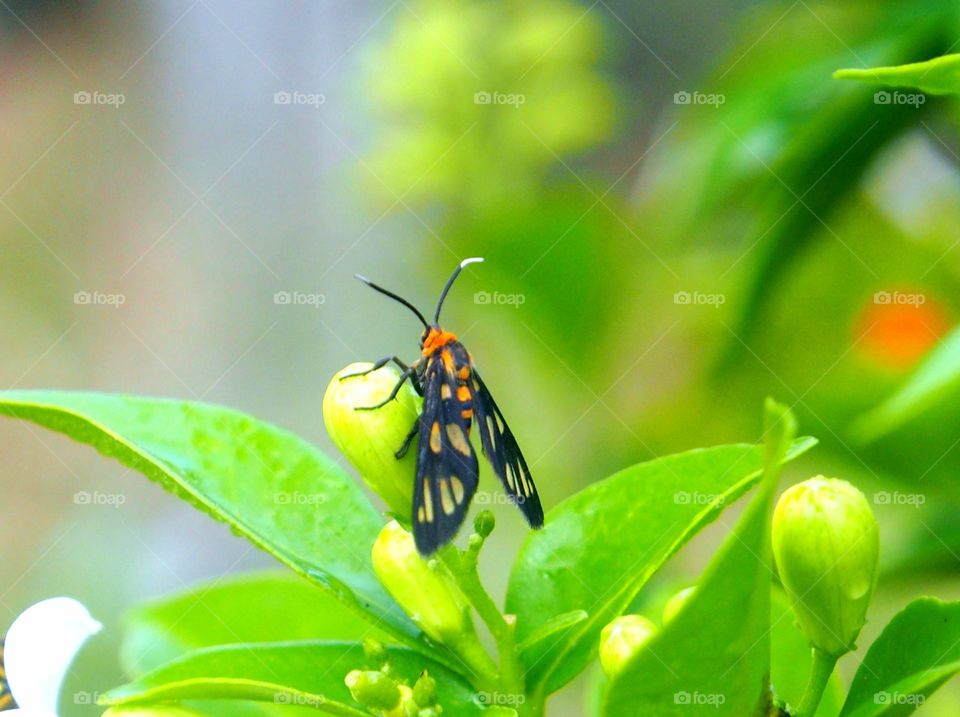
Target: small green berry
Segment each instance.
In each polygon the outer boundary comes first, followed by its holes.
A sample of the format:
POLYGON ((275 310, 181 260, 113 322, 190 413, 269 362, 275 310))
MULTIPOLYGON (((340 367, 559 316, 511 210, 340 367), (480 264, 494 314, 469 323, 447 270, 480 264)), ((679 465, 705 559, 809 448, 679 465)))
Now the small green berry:
POLYGON ((401 692, 396 682, 382 672, 353 670, 345 677, 345 683, 354 699, 360 704, 376 710, 392 710, 399 705, 401 698, 401 692))

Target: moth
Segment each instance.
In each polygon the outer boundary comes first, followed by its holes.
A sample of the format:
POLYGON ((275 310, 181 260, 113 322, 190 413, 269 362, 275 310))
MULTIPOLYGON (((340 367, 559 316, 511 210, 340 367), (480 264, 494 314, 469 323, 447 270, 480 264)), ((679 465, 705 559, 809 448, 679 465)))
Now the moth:
POLYGON ((464 521, 478 484, 478 460, 470 441, 471 427, 476 423, 483 453, 502 483, 509 500, 517 506, 534 529, 543 526, 543 511, 535 484, 517 441, 476 368, 470 354, 455 334, 442 328, 438 322, 442 306, 454 282, 467 265, 484 261, 479 257, 462 260, 444 287, 431 325, 411 302, 357 274, 366 285, 409 308, 424 325, 420 338, 421 356, 409 366, 395 355, 384 357, 364 372, 342 377, 347 378, 372 372, 393 361, 402 371, 399 380, 385 400, 374 406, 360 407, 356 410, 377 410, 393 400, 408 379, 423 398, 422 410, 410 432, 395 454, 399 460, 407 453, 414 440, 418 439, 411 523, 417 549, 424 556, 430 555, 453 539, 464 521))

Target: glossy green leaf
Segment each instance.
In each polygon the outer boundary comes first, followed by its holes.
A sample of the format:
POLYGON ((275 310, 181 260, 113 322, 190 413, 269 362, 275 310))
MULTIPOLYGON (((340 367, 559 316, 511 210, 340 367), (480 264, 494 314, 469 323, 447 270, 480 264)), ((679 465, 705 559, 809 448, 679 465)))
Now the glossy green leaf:
POLYGON ((927 356, 899 389, 881 405, 858 420, 854 430, 865 440, 873 440, 897 428, 951 394, 960 384, 960 329, 955 329, 927 356))
POLYGON ((892 66, 857 69, 838 69, 833 76, 837 79, 849 79, 890 86, 915 88, 930 94, 955 94, 960 92, 960 54, 949 54, 926 61, 892 66))
POLYGON ((238 411, 202 403, 94 393, 42 391, 0 391, 0 414, 30 421, 66 435, 139 472, 211 516, 223 522, 297 572, 313 579, 346 605, 407 642, 416 643, 419 632, 379 585, 371 567, 370 548, 384 521, 353 480, 318 449, 294 435, 238 411))
POLYGON ((896 715, 900 717, 911 713, 937 688, 960 670, 960 602, 945 602, 925 596, 914 601, 892 619, 869 649, 854 678, 840 717, 874 717, 880 715, 896 715))
POLYGON ((188 590, 139 605, 125 616, 123 640, 120 651, 121 662, 128 675, 138 676, 199 648, 239 643, 252 643, 316 639, 339 640, 358 640, 366 636, 384 639, 383 635, 320 588, 297 575, 285 572, 271 571, 228 578, 193 586, 188 590))
POLYGON ((524 652, 536 646, 547 639, 554 638, 560 633, 569 629, 587 619, 589 614, 582 610, 574 610, 569 612, 560 614, 544 623, 526 637, 522 642, 518 643, 517 648, 520 652, 524 652))
MULTIPOLYGON (((507 611, 518 616, 518 636, 523 641, 549 620, 573 610, 585 610, 589 617, 557 637, 535 645, 522 656, 528 669, 528 685, 547 694, 556 690, 582 670, 594 654, 602 627, 625 610, 642 586, 687 541, 758 480, 762 464, 762 447, 750 445, 729 445, 685 452, 632 466, 572 496, 548 513, 545 528, 528 535, 512 572, 507 595, 507 611)), ((796 441, 786 459, 792 459, 816 443, 810 438, 796 441)))
MULTIPOLYGON (((359 643, 317 641, 235 645, 203 649, 189 654, 106 694, 101 701, 109 705, 147 704, 168 701, 221 699, 254 700, 273 704, 310 706, 331 714, 353 717, 366 714, 353 700, 344 683, 345 676, 352 670, 370 668, 359 643)), ((395 648, 388 651, 392 676, 412 686, 424 668, 437 681, 438 700, 446 713, 468 717, 482 714, 481 699, 459 675, 420 654, 404 648, 395 648)))
POLYGON ((787 408, 768 401, 763 477, 759 491, 706 570, 698 586, 676 614, 610 682, 603 704, 603 717, 632 717, 649 714, 664 717, 703 714, 731 717, 765 714, 764 706, 769 702, 770 626, 770 596, 773 561, 770 540, 770 517, 781 463, 787 455, 797 423, 787 408))

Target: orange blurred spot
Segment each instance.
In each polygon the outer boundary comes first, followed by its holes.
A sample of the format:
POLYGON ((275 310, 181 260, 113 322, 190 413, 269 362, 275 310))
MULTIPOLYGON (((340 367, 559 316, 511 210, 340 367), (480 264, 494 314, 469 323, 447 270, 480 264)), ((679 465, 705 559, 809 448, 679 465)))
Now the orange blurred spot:
POLYGON ((861 311, 853 327, 854 339, 872 359, 890 368, 903 369, 911 367, 937 343, 950 327, 950 321, 945 307, 926 294, 902 292, 876 292, 861 311))

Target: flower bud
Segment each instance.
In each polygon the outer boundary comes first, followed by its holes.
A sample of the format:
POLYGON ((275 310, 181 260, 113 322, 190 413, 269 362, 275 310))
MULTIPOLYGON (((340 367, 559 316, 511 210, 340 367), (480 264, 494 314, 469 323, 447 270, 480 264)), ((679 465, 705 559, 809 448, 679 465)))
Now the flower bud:
POLYGON ((353 670, 346 677, 344 681, 354 699, 363 706, 377 710, 391 710, 399 705, 401 698, 401 692, 396 682, 381 672, 353 670))
POLYGON ((662 622, 665 624, 673 619, 679 612, 694 592, 695 587, 688 587, 678 592, 669 599, 664 605, 662 615, 662 622))
POLYGON ((385 501, 391 510, 401 516, 410 516, 413 499, 416 445, 412 445, 402 459, 396 459, 395 452, 401 447, 417 420, 422 400, 409 382, 405 383, 394 400, 375 410, 356 410, 379 404, 387 398, 400 378, 398 371, 389 365, 364 375, 353 375, 370 369, 371 363, 353 363, 336 374, 326 390, 323 401, 323 416, 328 433, 338 448, 357 469, 367 485, 385 501))
POLYGON ((484 539, 490 536, 494 529, 496 524, 495 516, 491 510, 482 510, 476 514, 474 521, 474 530, 477 535, 484 539))
POLYGON ((782 582, 791 599, 801 627, 813 646, 829 656, 838 657, 856 648, 855 642, 864 623, 877 577, 879 546, 878 526, 868 502, 860 491, 845 481, 818 476, 790 488, 780 497, 774 513, 772 533, 773 550, 782 582))
POLYGON ((439 561, 426 561, 419 555, 412 535, 392 520, 381 531, 373 546, 372 555, 373 567, 380 582, 410 617, 429 637, 448 645, 454 645, 465 637, 476 638, 466 598, 439 561))
POLYGON ((657 628, 651 621, 641 615, 625 615, 617 618, 603 628, 601 633, 599 654, 601 665, 605 673, 609 676, 616 675, 656 632, 657 628))
POLYGON ((417 706, 425 708, 436 705, 437 699, 437 694, 436 681, 425 671, 422 672, 414 686, 413 691, 413 698, 417 706))

